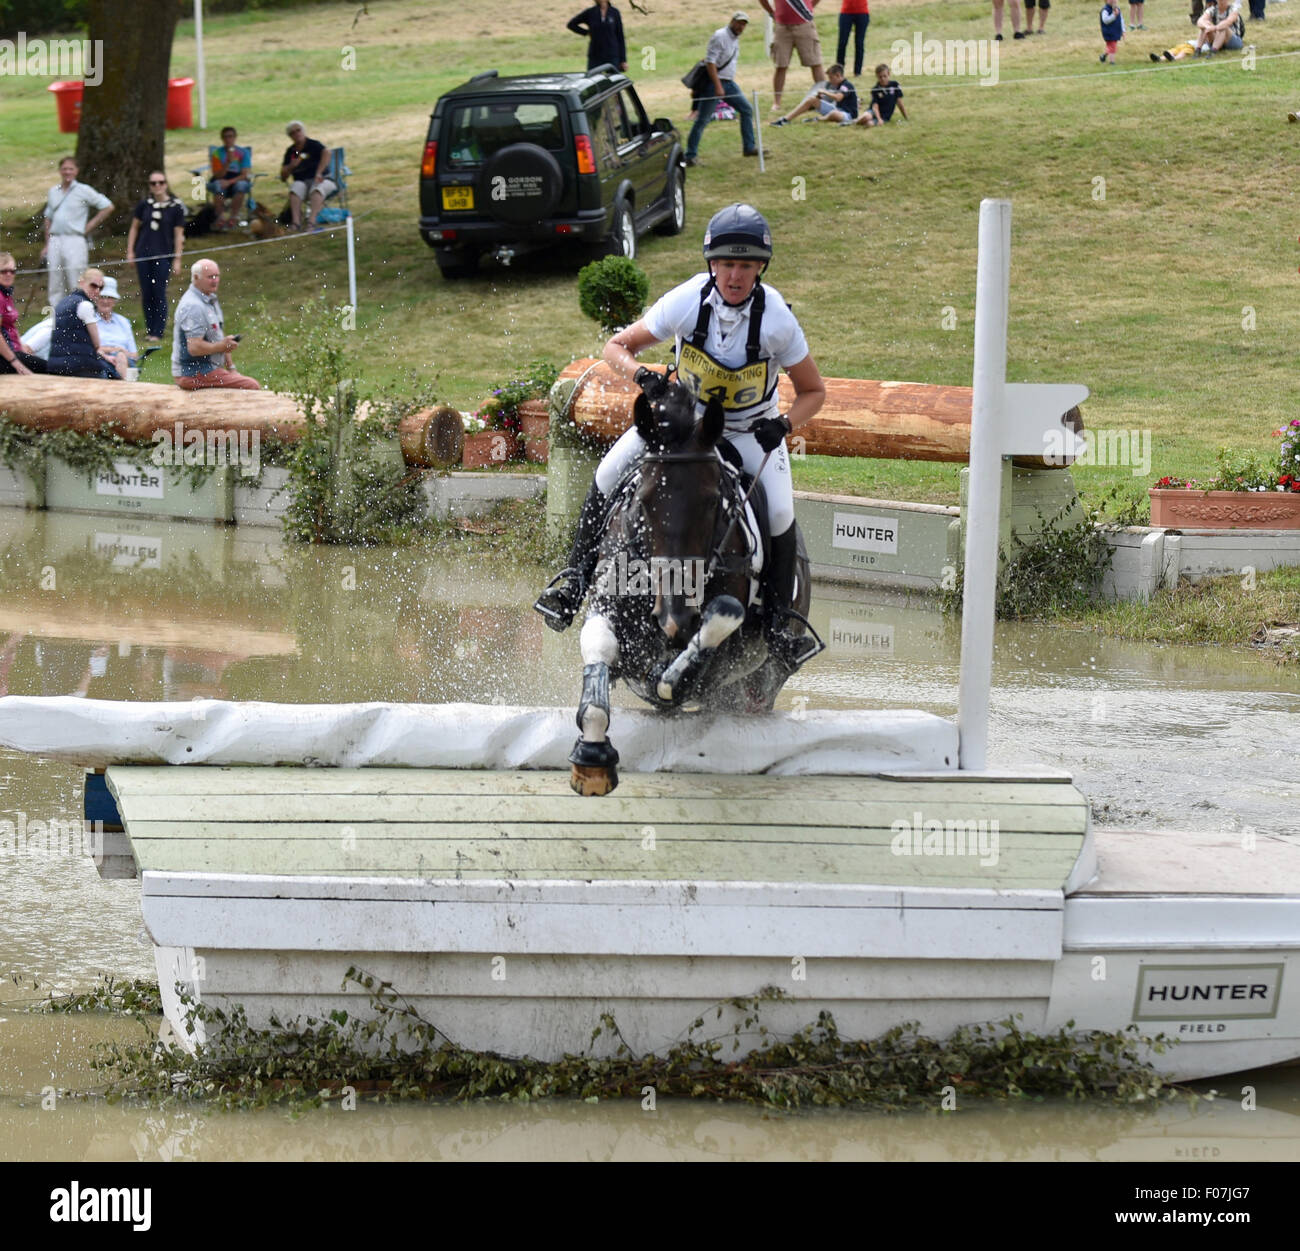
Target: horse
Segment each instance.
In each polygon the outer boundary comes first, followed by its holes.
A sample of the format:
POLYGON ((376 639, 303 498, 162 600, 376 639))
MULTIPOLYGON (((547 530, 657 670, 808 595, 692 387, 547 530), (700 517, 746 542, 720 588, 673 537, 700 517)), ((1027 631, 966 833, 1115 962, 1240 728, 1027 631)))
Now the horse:
POLYGON ((592 585, 592 598, 580 637, 584 682, 576 719, 581 733, 570 756, 572 789, 584 796, 609 794, 618 784, 618 753, 608 739, 611 683, 620 679, 655 710, 672 715, 690 702, 726 712, 768 712, 789 675, 824 646, 806 618, 811 596, 809 562, 800 534, 793 605, 782 614, 792 634, 808 632, 817 645, 795 663, 772 647, 764 613, 766 518, 761 483, 750 485, 731 446, 722 439, 726 417, 718 400, 711 399, 700 422, 695 421, 696 398, 686 386, 674 380, 652 401, 642 394, 634 404, 634 424, 648 448, 611 494, 592 585))

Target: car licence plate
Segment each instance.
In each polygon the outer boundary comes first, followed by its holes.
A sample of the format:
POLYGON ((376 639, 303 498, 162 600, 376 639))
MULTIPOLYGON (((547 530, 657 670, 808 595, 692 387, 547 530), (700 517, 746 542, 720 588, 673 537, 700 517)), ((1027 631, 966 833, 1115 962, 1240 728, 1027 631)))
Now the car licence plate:
POLYGON ((442 188, 442 204, 445 211, 461 211, 474 209, 474 196, 472 186, 465 185, 463 186, 446 186, 442 188))

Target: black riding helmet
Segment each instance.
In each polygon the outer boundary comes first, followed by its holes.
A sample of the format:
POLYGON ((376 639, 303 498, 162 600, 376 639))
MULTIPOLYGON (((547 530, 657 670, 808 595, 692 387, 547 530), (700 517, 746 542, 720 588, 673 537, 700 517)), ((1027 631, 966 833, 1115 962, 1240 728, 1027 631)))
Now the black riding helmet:
POLYGON ((757 277, 761 281, 773 254, 770 228, 764 217, 749 204, 734 203, 714 214, 706 229, 703 244, 703 255, 706 260, 721 259, 761 260, 763 265, 757 277))

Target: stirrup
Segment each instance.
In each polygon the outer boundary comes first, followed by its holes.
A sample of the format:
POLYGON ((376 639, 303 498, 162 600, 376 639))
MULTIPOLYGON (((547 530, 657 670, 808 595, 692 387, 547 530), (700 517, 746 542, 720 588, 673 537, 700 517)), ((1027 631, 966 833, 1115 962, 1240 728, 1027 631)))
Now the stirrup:
POLYGON ((793 672, 825 649, 825 644, 807 619, 795 610, 787 608, 780 608, 773 611, 765 624, 764 631, 770 652, 793 672), (787 620, 793 620, 803 623, 806 633, 797 635, 784 628, 782 623, 787 620))
POLYGON ((586 593, 586 582, 580 570, 573 567, 566 567, 553 578, 534 603, 534 610, 543 616, 546 626, 558 632, 566 630, 572 623, 586 593))

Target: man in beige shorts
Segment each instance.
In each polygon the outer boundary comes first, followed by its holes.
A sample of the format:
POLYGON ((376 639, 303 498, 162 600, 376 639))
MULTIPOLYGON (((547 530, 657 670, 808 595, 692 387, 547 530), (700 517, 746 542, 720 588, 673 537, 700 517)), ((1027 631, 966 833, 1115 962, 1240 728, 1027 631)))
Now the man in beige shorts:
POLYGON ((825 78, 820 43, 812 12, 818 0, 759 0, 762 7, 772 17, 774 24, 774 41, 772 47, 772 57, 775 67, 773 79, 774 111, 781 111, 782 93, 792 52, 798 50, 801 65, 810 69, 814 85, 825 78))

